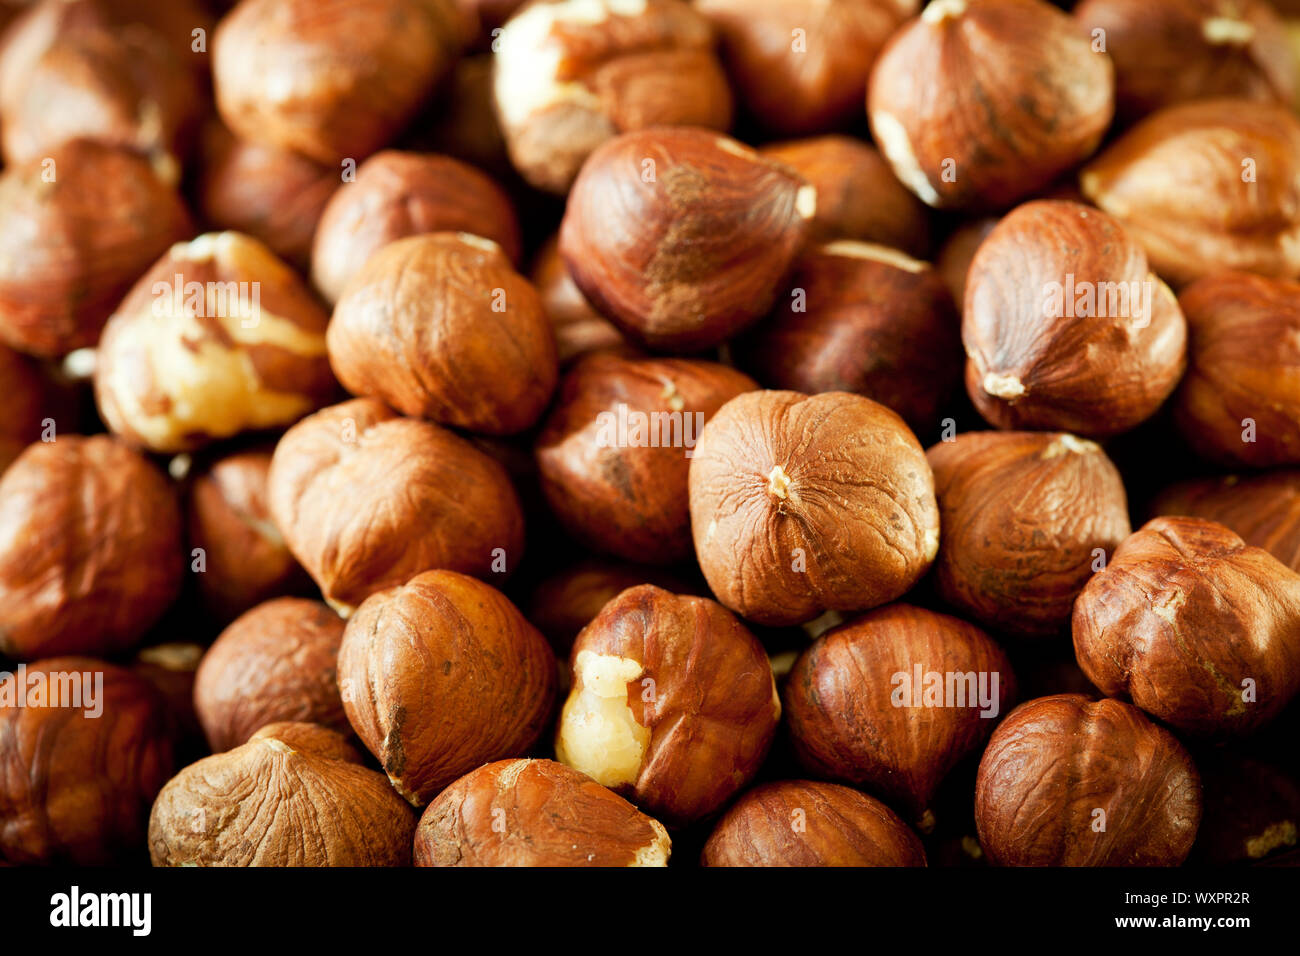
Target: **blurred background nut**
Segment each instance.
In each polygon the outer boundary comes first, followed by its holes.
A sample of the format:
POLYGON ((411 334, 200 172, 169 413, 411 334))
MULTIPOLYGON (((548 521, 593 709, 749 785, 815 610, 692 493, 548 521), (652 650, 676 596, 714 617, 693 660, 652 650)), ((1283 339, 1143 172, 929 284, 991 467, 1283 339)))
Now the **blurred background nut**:
POLYGON ((766 784, 748 791, 723 815, 703 849, 701 865, 713 867, 792 866, 926 866, 926 857, 920 840, 886 805, 867 795, 837 784, 797 780, 766 784))
POLYGON ((659 128, 623 135, 604 144, 587 161, 570 194, 561 230, 560 250, 580 290, 593 305, 631 337, 657 350, 698 351, 720 343, 768 311, 803 244, 816 209, 816 190, 783 165, 767 159, 728 137, 696 128, 659 128))
POLYGON ((0 652, 18 660, 77 653, 109 655, 133 646, 175 600, 181 583, 183 561, 179 507, 169 481, 148 461, 111 436, 65 436, 31 445, 0 478, 0 652))
POLYGON ((445 92, 434 100, 428 122, 418 122, 412 130, 420 147, 461 160, 499 179, 517 180, 518 176, 510 160, 494 105, 493 73, 496 57, 490 53, 464 57, 457 63, 445 85, 445 92))
POLYGON ((934 473, 940 516, 940 550, 935 566, 938 592, 946 602, 994 629, 1024 635, 1049 635, 1067 631, 1075 599, 1095 570, 1102 568, 1115 549, 1131 533, 1124 485, 1119 472, 1098 444, 1061 433, 1002 432, 970 432, 936 444, 926 454, 934 473))
POLYGON ((754 326, 738 346, 738 363, 768 387, 812 393, 840 390, 864 395, 896 411, 917 433, 933 428, 949 399, 958 391, 962 373, 960 323, 947 290, 938 274, 927 264, 884 246, 841 240, 811 248, 797 263, 788 295, 780 301, 772 316, 754 326))
POLYGON ((565 194, 587 157, 606 141, 622 133, 654 126, 686 125, 726 130, 731 122, 733 97, 714 51, 714 35, 704 16, 683 0, 539 0, 509 19, 495 42, 495 104, 512 161, 524 179, 538 189, 565 194))
POLYGON ((963 758, 978 752, 1014 698, 1016 684, 1009 660, 983 631, 956 618, 903 604, 893 604, 855 619, 822 635, 800 656, 782 693, 791 736, 801 763, 815 774, 859 786, 885 799, 909 820, 927 830, 933 828, 932 800, 941 782, 963 758))
POLYGON ((1145 248, 1153 269, 1176 287, 1222 269, 1238 269, 1270 276, 1293 277, 1300 275, 1300 165, 1300 122, 1286 106, 1238 99, 1216 99, 1170 106, 1149 116, 1118 139, 1080 172, 1080 187, 1089 200, 1122 222, 1128 232, 1145 248))
POLYGON ((122 668, 84 657, 59 657, 36 662, 0 678, 0 859, 16 865, 106 865, 134 861, 141 851, 149 805, 173 770, 172 739, 162 699, 144 679, 122 668), (38 688, 43 688, 41 705, 31 706, 38 688))
POLYGON ((130 669, 137 675, 144 678, 162 697, 177 739, 176 753, 179 765, 186 762, 185 757, 206 755, 207 751, 202 729, 195 711, 193 693, 196 672, 205 650, 203 646, 194 643, 175 641, 144 647, 138 650, 130 662, 130 669))
POLYGON ((557 237, 547 241, 535 258, 530 278, 541 298, 542 306, 551 323, 556 343, 559 362, 563 366, 584 353, 604 348, 616 348, 626 343, 619 329, 592 308, 574 282, 560 254, 557 237))
POLYGON ((52 150, 49 156, 10 166, 0 177, 0 217, 7 225, 0 233, 0 339, 17 350, 44 357, 58 357, 96 343, 105 320, 131 285, 174 242, 190 237, 190 218, 177 194, 157 177, 146 160, 129 151, 81 140, 52 150))
POLYGON ((867 106, 874 138, 901 181, 931 207, 999 209, 1039 190, 1093 152, 1110 124, 1114 106, 1114 70, 1106 55, 1093 51, 1087 32, 1065 13, 1040 0, 935 0, 893 36, 875 63, 868 86, 867 106))
POLYGON ((187 451, 243 432, 288 425, 327 402, 337 392, 324 347, 328 318, 299 277, 257 240, 236 232, 209 233, 176 245, 136 283, 105 326, 96 357, 95 392, 99 410, 109 429, 132 443, 157 452, 187 451))
POLYGON ((1300 784, 1294 776, 1265 761, 1221 749, 1195 754, 1204 789, 1204 816, 1191 859, 1193 863, 1216 866, 1255 862, 1275 854, 1294 849, 1300 841, 1300 784))
POLYGON ((671 827, 692 823, 717 811, 754 776, 766 755, 782 712, 767 655, 755 637, 725 608, 706 598, 676 595, 649 584, 627 590, 606 605, 577 638, 571 655, 572 689, 562 711, 556 737, 556 758, 624 796, 671 827))
POLYGON ((331 366, 344 386, 354 394, 376 396, 403 413, 486 434, 512 434, 531 426, 544 411, 556 383, 558 368, 553 335, 535 288, 513 269, 507 257, 496 243, 462 232, 413 236, 390 243, 374 254, 346 285, 335 308, 327 336, 331 366))
POLYGON ((344 621, 325 605, 316 601, 292 597, 270 600, 245 613, 225 629, 204 656, 197 672, 194 688, 195 707, 212 752, 226 751, 246 742, 259 728, 275 722, 300 722, 317 724, 344 732, 350 731, 338 688, 337 658, 344 631, 344 621))
POLYGON ((50 388, 38 365, 22 354, 0 345, 0 392, 5 398, 5 414, 0 417, 0 474, 31 443, 39 439, 44 430, 43 421, 50 416, 49 392, 50 388))
POLYGON ((1286 469, 1263 474, 1197 479, 1173 485, 1158 495, 1151 506, 1151 516, 1182 515, 1207 519, 1223 525, 1241 537, 1246 544, 1265 549, 1294 571, 1300 572, 1300 470, 1286 469))
POLYGON ((951 232, 940 248, 935 258, 934 267, 946 284, 959 311, 963 308, 969 269, 979 246, 997 224, 998 217, 982 217, 966 221, 951 232))
POLYGON ((517 495, 501 465, 450 431, 431 423, 401 418, 374 399, 358 399, 324 409, 290 429, 281 439, 273 456, 268 487, 271 515, 292 553, 309 573, 331 605, 345 615, 374 592, 406 582, 421 571, 437 568, 505 577, 521 559, 524 540, 523 518, 517 495))
POLYGON ((1224 272, 1208 276, 1185 288, 1179 299, 1187 318, 1190 339, 1188 370, 1174 401, 1175 418, 1185 438, 1200 455, 1224 463, 1257 467, 1300 464, 1300 282, 1268 279, 1243 273, 1224 272))
POLYGON ((1092 701, 1082 695, 1068 694, 1034 699, 1015 709, 995 731, 981 761, 976 787, 976 819, 981 847, 994 864, 1016 866, 1177 866, 1189 855, 1202 815, 1201 784, 1190 756, 1172 734, 1148 720, 1138 709, 1117 700, 1092 701))
POLYGON ((416 866, 527 866, 531 867, 592 866, 667 866, 672 841, 662 825, 589 777, 552 760, 505 760, 485 765, 454 782, 426 807, 416 830, 414 855, 416 866))
POLYGON ((980 245, 969 268, 961 334, 968 358, 966 376, 967 389, 980 414, 995 427, 1063 430, 1089 437, 1103 437, 1129 430, 1153 415, 1175 388, 1186 365, 1187 325, 1172 291, 1151 272, 1141 246, 1115 218, 1079 203, 1054 200, 1028 202, 1005 216, 980 245))
POLYGON ((148 843, 153 866, 409 866, 415 817, 382 775, 363 766, 359 757, 339 733, 317 725, 285 722, 266 725, 241 747, 203 759, 179 772, 159 793, 149 821, 148 843))
POLYGON ((939 517, 931 472, 918 441, 895 413, 865 397, 839 392, 810 396, 786 390, 742 394, 725 405, 704 428, 689 473, 689 499, 692 529, 698 560, 712 591, 725 606, 760 624, 787 625, 809 621, 828 610, 865 610, 901 596, 930 568, 939 547, 939 517))
POLYGON ((575 363, 562 381, 558 398, 536 442, 536 454, 546 501, 568 531, 588 546, 629 560, 652 563, 669 563, 689 558, 692 552, 687 487, 691 458, 702 427, 730 398, 758 387, 747 376, 721 364, 690 359, 642 358, 602 352, 587 355, 575 363))
POLYGON ((543 734, 552 715, 558 671, 553 653, 542 636, 502 594, 472 578, 449 571, 428 571, 366 600, 348 623, 337 663, 345 713, 359 737, 382 765, 396 791, 416 806, 423 806, 453 781, 486 762, 525 755, 543 734))
POLYGON ((345 183, 333 195, 320 219, 312 249, 312 283, 329 302, 338 302, 348 283, 383 246, 400 239, 425 233, 460 232, 481 236, 498 244, 513 264, 521 258, 520 231, 509 198, 491 179, 471 166, 448 157, 386 150, 370 158, 357 169, 355 181, 345 183))
POLYGON ((468 24, 456 0, 244 0, 222 20, 212 40, 212 66, 217 106, 224 121, 237 136, 300 153, 329 166, 349 158, 358 162, 386 145, 410 120, 452 66, 466 41, 468 24))
POLYGON ((1106 569, 1093 576, 1076 601, 1073 616, 1074 645, 1080 665, 1091 681, 1108 696, 1125 697, 1164 723, 1193 734, 1216 737, 1241 736, 1277 717, 1300 688, 1300 577, 1263 549, 1248 546, 1234 533, 1212 521, 1185 517, 1160 517, 1146 524, 1120 545, 1106 569))

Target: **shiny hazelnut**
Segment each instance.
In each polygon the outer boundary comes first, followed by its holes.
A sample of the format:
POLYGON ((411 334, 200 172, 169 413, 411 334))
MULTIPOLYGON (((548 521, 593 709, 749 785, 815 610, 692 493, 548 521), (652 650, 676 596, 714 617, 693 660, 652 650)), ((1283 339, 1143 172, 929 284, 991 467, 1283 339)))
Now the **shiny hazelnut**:
POLYGON ((755 637, 729 611, 710 599, 676 595, 648 584, 630 589, 608 603, 576 639, 571 656, 572 688, 561 714, 556 741, 556 758, 630 799, 647 812, 673 827, 704 818, 722 807, 758 771, 775 733, 781 709, 767 655, 755 637))
POLYGON ((349 283, 382 247, 397 240, 426 233, 445 232, 469 233, 494 241, 515 264, 520 260, 520 232, 509 198, 491 179, 465 163, 443 156, 386 150, 370 158, 357 169, 355 181, 346 183, 334 193, 321 218, 312 249, 312 282, 328 301, 337 303, 349 283))
POLYGON ((714 34, 708 22, 692 5, 681 0, 539 0, 510 18, 495 41, 494 101, 512 161, 525 180, 538 189, 565 194, 589 154, 618 134, 656 126, 697 126, 724 131, 731 123, 732 99, 726 77, 714 51, 714 34))
POLYGON ((227 751, 246 742, 260 728, 275 722, 298 722, 318 724, 344 732, 350 731, 339 693, 337 677, 337 658, 345 622, 321 602, 292 597, 266 601, 241 616, 225 629, 204 656, 196 674, 194 693, 195 708, 212 751, 227 751))
POLYGON ((1014 697, 1015 681, 1008 658, 982 630, 954 617, 903 604, 893 604, 857 618, 822 635, 798 658, 782 694, 794 748, 804 766, 818 775, 860 786, 886 799, 911 821, 932 826, 931 803, 940 783, 961 760, 979 750, 1014 697))
POLYGON ((160 791, 150 816, 148 842, 153 866, 409 866, 415 816, 380 774, 363 766, 358 755, 337 732, 311 724, 284 722, 265 726, 241 747, 205 758, 181 771, 160 791))
POLYGON ((1067 14, 1040 0, 933 0, 922 13, 895 33, 876 60, 868 87, 868 112, 874 138, 901 181, 930 206, 948 208, 1000 209, 1041 189, 1095 151, 1111 121, 1114 107, 1114 69, 1106 56, 1093 50, 1088 33, 1067 14))
POLYGON ((466 40, 466 22, 455 0, 244 0, 221 21, 212 41, 212 66, 217 106, 222 118, 236 135, 302 154, 326 165, 362 159, 383 147, 406 125, 448 71, 466 40))
POLYGON ((342 384, 353 394, 375 396, 405 414, 488 434, 512 434, 531 426, 545 410, 556 382, 558 369, 553 333, 532 283, 515 272, 503 251, 494 242, 464 233, 434 233, 401 239, 383 247, 350 279, 337 302, 327 335, 330 363, 342 384))
POLYGON ((1201 784, 1190 756, 1172 734, 1147 719, 1137 708, 1111 698, 1095 702, 1081 695, 1067 694, 1034 699, 1015 709, 996 729, 981 759, 975 793, 976 820, 981 848, 993 863, 1006 866, 1176 866, 1186 858, 1192 846, 1202 814, 1201 784))
POLYGON ((276 447, 268 480, 270 511, 291 552, 311 575, 330 604, 345 614, 374 592, 401 584, 422 571, 437 567, 485 576, 512 572, 523 551, 523 518, 518 499, 502 466, 458 436, 434 424, 400 417, 374 399, 359 399, 324 409, 290 429, 276 447))
POLYGON ((829 783, 796 780, 765 784, 745 793, 722 817, 706 843, 700 862, 707 867, 795 867, 926 866, 926 856, 920 840, 893 811, 876 799, 852 789, 829 783))
POLYGON ((633 357, 598 351, 579 359, 562 380, 556 403, 537 440, 536 453, 544 493, 551 508, 568 531, 588 546, 635 562, 670 563, 690 557, 691 541, 687 488, 691 458, 705 423, 732 397, 758 387, 745 375, 719 363, 685 359, 633 357))
POLYGON ((969 268, 979 246, 998 222, 997 217, 984 217, 966 222, 956 228, 945 241, 936 255, 934 266, 947 286, 953 299, 959 310, 963 307, 969 268))
POLYGON ((1246 544, 1265 549, 1294 571, 1300 571, 1300 470, 1284 469, 1257 475, 1237 475, 1180 482, 1160 493, 1152 503, 1151 516, 1174 515, 1197 517, 1218 522, 1240 536, 1246 544))
POLYGON ((666 867, 672 844, 665 827, 584 774, 551 760, 521 759, 490 763, 453 782, 423 812, 416 831, 414 857, 417 866, 613 867, 634 866, 666 867))
POLYGON ((1089 437, 1103 437, 1129 430, 1154 414, 1174 389, 1185 367, 1187 327, 1175 296, 1151 271, 1141 245, 1112 216, 1070 201, 1041 200, 1022 205, 1001 220, 979 247, 969 269, 961 332, 968 357, 966 381, 969 395, 982 416, 997 427, 1062 430, 1089 437))
POLYGON ((183 563, 179 508, 169 481, 150 462, 112 437, 60 435, 55 442, 34 442, 0 478, 0 653, 26 660, 63 654, 111 655, 133 646, 169 607, 180 587, 183 563))
POLYGON ((959 390, 962 372, 960 322, 941 277, 928 264, 883 246, 842 240, 811 248, 797 263, 789 291, 770 318, 760 322, 738 343, 738 362, 766 386, 810 393, 842 391, 864 395, 894 410, 917 432, 934 426, 948 399, 959 390))
POLYGON ((1184 289, 1179 299, 1189 327, 1188 369, 1174 402, 1175 419, 1186 440, 1200 455, 1223 463, 1256 467, 1300 464, 1300 282, 1272 279, 1236 272, 1224 272, 1205 277, 1184 289))
POLYGON ((382 765, 397 792, 420 807, 461 776, 489 761, 521 756, 530 750, 544 731, 552 714, 557 678, 556 659, 543 637, 501 593, 477 580, 451 571, 430 571, 368 598, 349 620, 337 662, 344 707, 354 730, 382 765))
POLYGON ((1073 616, 1074 645, 1079 664, 1092 682, 1108 696, 1125 697, 1169 726, 1199 735, 1219 737, 1249 733, 1280 713, 1300 687, 1300 577, 1264 550, 1247 545, 1224 526, 1198 518, 1162 517, 1150 521, 1121 544, 1104 570, 1093 576, 1076 601, 1073 616))
POLYGON ((557 237, 546 242, 535 259, 530 277, 541 299, 543 308, 551 323, 556 342, 559 363, 564 365, 586 352, 623 346, 626 341, 618 328, 598 313, 585 298, 574 282, 559 252, 557 237))
POLYGON ((933 446, 926 455, 933 470, 940 515, 940 547, 934 570, 938 592, 947 603, 998 631, 1034 636, 1055 634, 1067 630, 1074 601, 1094 571, 1101 569, 1115 549, 1131 533, 1125 490, 1120 473, 1098 445, 1065 433, 985 432, 963 433, 933 446))
POLYGON ((58 657, 23 666, 0 676, 0 860, 17 865, 107 865, 131 859, 143 842, 149 805, 173 770, 172 742, 162 699, 144 679, 122 668, 84 657, 58 657))
POLYGON ((1171 106, 1152 114, 1111 144, 1079 174, 1082 191, 1096 205, 1122 222, 1129 233, 1145 248, 1152 268, 1177 287, 1216 270, 1237 269, 1273 276, 1294 277, 1300 273, 1300 139, 1300 121, 1284 106, 1237 99, 1218 99, 1171 106))
POLYGON ((95 394, 100 414, 110 430, 134 444, 156 452, 183 452, 244 432, 288 425, 327 402, 337 392, 324 345, 328 318, 300 278, 259 241, 238 233, 210 233, 173 246, 134 286, 106 324, 98 348, 95 371, 95 394))
POLYGON ((768 311, 802 246, 816 208, 816 190, 788 169, 719 134, 695 128, 661 128, 623 135, 602 145, 585 164, 571 192, 561 229, 560 250, 578 287, 597 310, 620 326, 629 336, 655 349, 697 351, 718 344, 768 311))
POLYGON ((172 243, 190 236, 190 219, 178 196, 156 176, 146 160, 128 151, 81 140, 52 150, 49 156, 9 167, 0 177, 0 217, 7 225, 0 233, 0 340, 22 352, 54 358, 94 344, 107 317, 128 289, 172 243))
POLYGON ((23 355, 0 344, 0 393, 5 396, 6 413, 0 417, 0 474, 32 442, 38 440, 45 429, 44 422, 52 417, 48 400, 50 389, 38 366, 23 355))
POLYGON ((786 390, 744 393, 726 404, 704 428, 689 470, 689 505, 697 558, 711 589, 724 605, 760 624, 787 625, 809 621, 826 611, 865 610, 901 596, 919 580, 934 560, 939 544, 939 517, 931 472, 919 443, 897 414, 865 397, 839 392, 810 396, 786 390))

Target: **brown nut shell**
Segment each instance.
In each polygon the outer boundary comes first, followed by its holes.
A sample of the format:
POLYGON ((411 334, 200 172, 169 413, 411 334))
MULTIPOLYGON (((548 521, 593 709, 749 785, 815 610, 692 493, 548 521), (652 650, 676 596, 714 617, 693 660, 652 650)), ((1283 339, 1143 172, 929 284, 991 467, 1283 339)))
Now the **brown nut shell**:
POLYGON ((627 343, 621 332, 590 305, 575 284, 559 252, 558 237, 553 237, 544 244, 534 261, 530 277, 541 299, 543 309, 549 318, 556 341, 559 363, 563 366, 586 352, 623 346, 627 343))
POLYGON ((54 422, 52 396, 53 391, 38 365, 27 357, 0 344, 0 394, 5 395, 6 413, 0 420, 0 474, 32 442, 39 439, 49 422, 54 422))
POLYGON ((1233 475, 1222 478, 1198 479, 1174 485, 1159 494, 1151 506, 1151 516, 1180 515, 1203 518, 1220 523, 1241 537, 1246 544, 1265 549, 1294 571, 1300 572, 1300 469, 1284 469, 1257 475, 1233 475))

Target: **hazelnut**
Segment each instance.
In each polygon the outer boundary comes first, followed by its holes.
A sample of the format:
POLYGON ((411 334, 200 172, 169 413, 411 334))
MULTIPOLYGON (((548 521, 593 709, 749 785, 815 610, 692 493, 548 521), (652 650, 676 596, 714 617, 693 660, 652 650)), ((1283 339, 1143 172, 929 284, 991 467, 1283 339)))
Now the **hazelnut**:
POLYGON ((171 642, 141 648, 132 659, 130 669, 149 683, 162 697, 179 741, 178 753, 188 749, 197 752, 203 743, 203 731, 194 708, 193 693, 195 676, 205 649, 199 643, 171 642))
POLYGON ((1001 209, 1044 187, 1095 151, 1111 121, 1114 107, 1114 72, 1108 56, 1093 51, 1087 32, 1067 14, 1040 0, 936 0, 894 34, 875 62, 868 87, 867 107, 874 138, 901 181, 931 207, 1001 209))
POLYGON ((493 866, 566 867, 666 866, 672 844, 665 827, 587 776, 551 760, 521 759, 492 762, 456 780, 425 808, 416 830, 414 855, 416 866, 493 866))
POLYGON ((455 434, 434 424, 401 418, 374 399, 358 399, 322 410, 290 429, 276 447, 268 480, 270 511, 290 550, 317 583, 328 602, 345 615, 371 593, 403 583, 423 570, 442 568, 477 574, 509 573, 523 554, 523 518, 518 499, 502 466, 455 434))
POLYGON ((661 128, 626 134, 603 144, 585 164, 571 192, 561 229, 560 250, 576 283, 592 305, 634 339, 655 349, 695 352, 718 344, 769 310, 801 247, 816 209, 816 190, 789 170, 729 138, 698 128, 661 128))
POLYGON ((934 267, 947 286, 954 302, 960 311, 964 304, 969 268, 977 250, 998 222, 997 217, 984 217, 965 222, 953 231, 940 248, 935 258, 934 267))
POLYGON ((312 282, 328 301, 337 303, 352 280, 381 248, 397 240, 426 233, 447 232, 468 233, 494 241, 514 264, 520 260, 520 232, 509 198, 491 179, 472 167, 450 157, 385 150, 368 159, 356 170, 356 179, 337 189, 325 208, 312 247, 312 282))
POLYGON ((84 657, 58 657, 22 666, 0 677, 0 860, 19 865, 106 865, 132 858, 143 841, 149 805, 172 771, 172 742, 162 699, 144 679, 122 668, 84 657))
POLYGON ((961 332, 967 353, 966 387, 979 413, 996 427, 1062 430, 1089 437, 1109 436, 1131 429, 1153 415, 1178 384, 1186 362, 1187 326, 1172 291, 1150 271, 1142 248, 1112 216, 1068 201, 1044 200, 1025 203, 1002 219, 979 247, 969 269, 961 332))
POLYGON ((421 806, 462 775, 488 761, 523 755, 537 742, 551 717, 557 678, 556 661, 544 638, 501 593, 475 579, 449 571, 428 571, 366 600, 348 623, 337 663, 344 708, 355 731, 381 764, 396 790, 414 805, 421 806))
POLYGON ((616 327, 592 308, 574 282, 560 254, 557 237, 548 240, 537 254, 530 277, 541 299, 543 309, 550 320, 555 338, 559 362, 562 366, 586 352, 606 348, 617 348, 625 344, 624 336, 616 327))
POLYGON ((154 804, 149 823, 148 845, 154 866, 409 866, 415 819, 409 807, 394 793, 382 775, 363 766, 358 755, 337 732, 313 724, 284 722, 263 727, 244 745, 191 764, 165 785, 154 804))
POLYGON ((697 558, 711 589, 723 604, 752 621, 773 626, 807 622, 827 611, 866 610, 901 596, 919 580, 934 560, 939 544, 939 518, 931 473, 920 444, 896 413, 862 396, 839 392, 809 396, 787 390, 746 393, 728 402, 704 428, 689 470, 689 505, 697 558))
POLYGON ((173 243, 191 233, 190 219, 178 196, 156 176, 145 159, 127 151, 84 140, 53 149, 47 157, 11 166, 0 177, 0 217, 7 225, 0 233, 0 340, 23 352, 53 358, 95 343, 106 318, 135 280, 173 243))
POLYGON ((571 656, 572 689, 562 711, 556 738, 556 758, 628 798, 644 810, 671 826, 685 825, 716 812, 754 776, 767 753, 782 712, 772 672, 762 645, 731 613, 710 599, 676 595, 648 584, 629 589, 608 603, 576 639, 571 656))
POLYGON ((1248 545, 1263 548, 1294 571, 1300 571, 1300 470, 1286 469, 1263 474, 1202 479, 1178 483, 1159 494, 1151 508, 1152 516, 1179 515, 1203 518, 1220 523, 1239 535, 1248 545))
POLYGON ((53 421, 48 403, 50 389, 38 366, 23 355, 0 344, 0 393, 5 396, 6 411, 4 416, 0 416, 0 474, 31 443, 39 439, 45 429, 44 422, 48 419, 53 421))
POLYGON ((932 826, 931 804, 940 783, 963 758, 979 751, 1014 696, 1015 682, 1008 659, 994 642, 978 628, 956 618, 904 604, 895 604, 870 612, 819 637, 798 659, 784 688, 783 698, 792 741, 802 764, 816 774, 866 788, 888 800, 914 822, 932 826))
POLYGON ((829 135, 765 146, 759 150, 761 155, 791 167, 816 189, 817 209, 810 226, 810 239, 820 242, 849 239, 895 247, 916 256, 924 255, 929 247, 929 229, 926 207, 896 179, 889 165, 873 147, 850 136, 829 135))
POLYGON ((187 451, 242 432, 288 425, 327 402, 337 391, 324 346, 328 318, 299 277, 259 241, 237 232, 204 234, 189 242, 176 244, 135 285, 106 324, 99 344, 95 372, 95 394, 100 413, 110 430, 137 445, 158 452, 187 451))
POLYGON ((934 445, 926 455, 933 470, 940 515, 941 540, 934 573, 939 593, 946 602, 994 629, 1024 635, 1052 635, 1068 628, 1074 601, 1092 574, 1103 567, 1115 549, 1131 533, 1125 490, 1120 473, 1098 445, 1064 433, 1004 432, 970 432, 934 445))
POLYGON ((546 501, 568 531, 588 546, 629 560, 667 564, 690 557, 691 541, 687 486, 691 458, 704 425, 730 398, 758 387, 745 375, 718 363, 686 359, 632 357, 599 351, 580 358, 563 378, 556 403, 538 438, 536 454, 546 501))
POLYGON ((981 848, 994 864, 1012 866, 1176 866, 1186 858, 1195 838, 1202 813, 1201 781, 1189 755, 1172 734, 1148 720, 1137 708, 1111 698, 1095 702, 1082 695, 1064 694, 1035 699, 1016 708, 996 729, 981 760, 976 786, 976 819, 981 848))
POLYGON ((0 653, 26 660, 63 654, 109 655, 130 648, 158 620, 178 593, 183 572, 179 507, 167 479, 151 463, 119 441, 104 435, 85 437, 71 435, 29 446, 0 478, 0 653))
POLYGON ((411 120, 467 42, 466 22, 456 0, 330 0, 244 0, 222 20, 213 38, 212 65, 217 106, 222 118, 236 135, 302 154, 327 165, 360 160, 382 148, 411 120))
POLYGON ((1263 549, 1250 546, 1222 525, 1198 518, 1164 517, 1153 519, 1122 543, 1105 569, 1092 577, 1076 601, 1073 616, 1074 646, 1080 665, 1091 681, 1108 696, 1125 697, 1167 725, 1195 734, 1216 737, 1249 733, 1278 715, 1300 688, 1300 577, 1263 549))
POLYGON ((920 840, 886 805, 867 795, 837 784, 795 780, 766 784, 747 792, 723 816, 705 845, 701 859, 702 865, 712 867, 926 866, 926 857, 920 840))
POLYGON ((790 292, 770 318, 753 328, 738 347, 739 362, 766 386, 810 393, 844 391, 864 395, 894 410, 917 432, 935 426, 941 409, 959 387, 962 370, 959 320, 944 282, 929 265, 882 246, 842 240, 812 248, 797 263, 790 292))
POLYGON ((302 722, 322 725, 345 732, 350 730, 338 689, 337 658, 345 624, 329 607, 316 601, 290 597, 266 601, 239 617, 223 631, 203 658, 195 678, 194 703, 207 740, 213 752, 226 751, 246 742, 258 729, 275 722, 302 722))
POLYGON ((556 384, 558 369, 553 335, 535 288, 513 269, 507 257, 496 243, 463 233, 439 233, 402 238, 383 247, 353 276, 339 298, 328 332, 329 359, 341 383, 354 394, 376 396, 405 414, 489 434, 511 434, 530 427, 544 411, 556 384))
POLYGON ((1122 222, 1129 233, 1145 248, 1152 268, 1176 287, 1218 270, 1237 269, 1273 276, 1295 277, 1300 271, 1300 206, 1295 197, 1300 188, 1300 121, 1284 106, 1237 99, 1220 99, 1171 106, 1152 114, 1114 142, 1080 173, 1081 190, 1096 205, 1122 222))
POLYGON ((1188 370, 1174 401, 1175 420, 1187 441, 1202 456, 1224 463, 1257 467, 1300 464, 1300 300, 1300 282, 1271 279, 1244 273, 1223 272, 1198 280, 1183 291, 1179 300, 1187 319, 1189 331, 1188 370))
POLYGON ((697 126, 724 131, 731 123, 732 99, 727 80, 714 52, 714 36, 707 20, 688 3, 677 0, 539 0, 509 19, 495 41, 494 101, 512 161, 525 180, 538 189, 565 194, 589 154, 618 134, 656 126, 697 126))
POLYGON ((465 57, 457 63, 446 84, 446 89, 428 123, 421 125, 419 143, 437 153, 445 154, 489 173, 499 179, 518 179, 510 160, 494 103, 493 74, 496 57, 490 54, 465 57))
POLYGON ((920 0, 833 0, 810 5, 804 0, 698 0, 696 5, 718 31, 727 69, 746 108, 762 125, 788 135, 810 134, 844 126, 861 116, 870 69, 886 40, 904 20, 916 14, 920 0))

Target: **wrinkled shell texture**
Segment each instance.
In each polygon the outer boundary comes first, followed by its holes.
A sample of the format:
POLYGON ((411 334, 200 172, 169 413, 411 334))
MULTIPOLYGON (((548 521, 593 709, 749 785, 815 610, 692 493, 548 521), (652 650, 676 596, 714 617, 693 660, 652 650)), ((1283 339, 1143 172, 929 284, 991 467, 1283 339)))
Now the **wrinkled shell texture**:
POLYGON ((642 584, 652 584, 675 593, 694 593, 672 570, 655 567, 629 564, 601 558, 593 558, 571 566, 544 580, 535 590, 529 603, 527 616, 547 637, 555 648, 567 655, 578 633, 603 609, 604 605, 623 591, 642 584))
POLYGON ((1241 537, 1247 544, 1265 549, 1293 570, 1300 572, 1300 470, 1285 469, 1258 475, 1229 476, 1221 479, 1199 479, 1175 485, 1160 494, 1152 507, 1152 516, 1179 515, 1203 518, 1220 523, 1241 537))
POLYGON ((1164 516, 1147 523, 1119 547, 1107 567, 1092 578, 1079 597, 1073 613, 1074 644, 1079 663, 1092 682, 1108 695, 1126 697, 1164 723, 1196 735, 1223 737, 1248 733, 1278 715, 1300 689, 1300 577, 1264 550, 1246 545, 1236 534, 1210 520, 1164 516))
POLYGON ((701 568, 718 600, 737 613, 761 624, 782 625, 809 621, 826 610, 865 610, 901 596, 926 572, 935 557, 939 541, 939 516, 932 475, 918 441, 896 414, 865 397, 837 392, 809 396, 785 390, 743 394, 725 405, 705 427, 690 468, 690 506, 693 535, 701 568))
POLYGON ((993 735, 981 761, 976 786, 976 820, 981 846, 994 864, 1016 866, 1174 866, 1182 862, 1192 846, 1203 811, 1200 778, 1187 752, 1169 732, 1146 719, 1138 709, 1117 700, 1092 701, 1080 695, 1067 694, 1042 698, 1022 704, 1004 720, 993 735))

